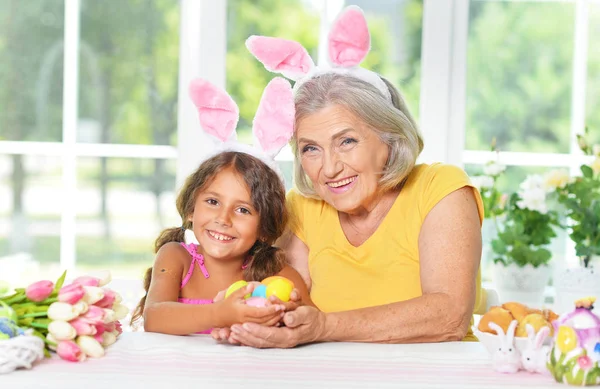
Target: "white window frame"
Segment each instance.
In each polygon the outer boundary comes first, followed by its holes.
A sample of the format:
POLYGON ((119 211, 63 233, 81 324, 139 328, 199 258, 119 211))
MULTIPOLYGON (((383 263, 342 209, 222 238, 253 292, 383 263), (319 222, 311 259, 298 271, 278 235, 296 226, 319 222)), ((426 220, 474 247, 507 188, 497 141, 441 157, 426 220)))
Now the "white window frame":
MULTIPOLYGON (((469 10, 469 0, 447 0, 443 2, 435 0, 424 0, 422 57, 420 122, 426 145, 420 160, 424 162, 440 161, 461 166, 468 164, 484 164, 497 156, 491 151, 465 150, 466 75, 469 10)), ((589 4, 600 3, 598 0, 484 0, 490 1, 541 2, 545 3, 558 2, 575 4, 575 20, 571 111, 570 144, 569 153, 548 153, 504 152, 500 153, 500 162, 506 165, 519 166, 564 167, 570 169, 572 174, 578 174, 580 165, 584 162, 590 162, 592 158, 583 156, 577 144, 576 135, 584 132, 585 114, 589 28, 589 4)), ((566 266, 572 266, 577 264, 573 243, 569 240, 566 256, 567 260, 566 266)))

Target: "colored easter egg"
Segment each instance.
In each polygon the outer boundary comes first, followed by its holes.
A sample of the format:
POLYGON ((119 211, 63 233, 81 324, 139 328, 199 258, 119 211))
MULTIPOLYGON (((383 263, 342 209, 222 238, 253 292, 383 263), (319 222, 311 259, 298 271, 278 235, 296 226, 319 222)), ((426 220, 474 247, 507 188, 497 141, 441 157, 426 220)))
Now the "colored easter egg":
MULTIPOLYGON (((234 292, 241 288, 249 284, 243 280, 242 280, 234 282, 226 291, 225 298, 226 298, 234 292)), ((244 296, 245 299, 250 298, 251 294, 248 294, 244 296)))
POLYGON ((266 307, 267 303, 267 302, 266 298, 260 297, 251 297, 245 301, 247 305, 254 307, 266 307))
POLYGON ((264 279, 261 283, 268 286, 272 281, 277 280, 283 280, 291 284, 292 288, 294 288, 294 283, 290 280, 284 277, 280 276, 272 276, 264 279))
POLYGON ((573 328, 566 326, 560 326, 559 329, 556 341, 556 343, 561 352, 567 353, 575 349, 577 346, 578 341, 576 333, 573 328))
POLYGON ((267 286, 263 284, 259 284, 254 290, 252 294, 252 297, 258 297, 265 298, 267 297, 266 292, 267 286))
POLYGON ((286 302, 290 300, 290 296, 293 289, 293 284, 286 279, 277 279, 272 281, 267 285, 266 292, 268 298, 274 295, 278 298, 283 302, 286 302))

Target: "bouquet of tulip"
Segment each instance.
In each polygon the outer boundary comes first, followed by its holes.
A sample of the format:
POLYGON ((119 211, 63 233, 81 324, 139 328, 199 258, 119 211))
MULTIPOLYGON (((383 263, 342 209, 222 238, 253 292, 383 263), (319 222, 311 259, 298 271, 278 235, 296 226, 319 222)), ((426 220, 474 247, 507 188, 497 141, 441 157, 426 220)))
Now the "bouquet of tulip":
MULTIPOLYGON (((25 288, 16 288, 14 293, 0 298, 0 344, 27 334, 36 336, 44 342, 44 354, 50 356, 49 350, 55 352, 63 359, 70 361, 82 361, 89 357, 98 358, 103 356, 107 347, 114 343, 122 331, 120 322, 128 313, 128 309, 122 304, 120 295, 106 286, 111 280, 110 272, 105 272, 97 277, 89 276, 82 276, 65 285, 66 271, 55 283, 45 280, 36 282, 25 288)), ((0 348, 0 361, 2 356, 0 348)))

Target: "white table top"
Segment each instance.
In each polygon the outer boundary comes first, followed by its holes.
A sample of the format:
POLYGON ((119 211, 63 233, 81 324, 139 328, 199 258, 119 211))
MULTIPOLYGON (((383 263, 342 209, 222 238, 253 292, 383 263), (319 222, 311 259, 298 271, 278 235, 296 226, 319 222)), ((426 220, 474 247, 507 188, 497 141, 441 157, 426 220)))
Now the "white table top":
POLYGON ((493 372, 487 353, 482 344, 466 342, 402 345, 388 345, 345 343, 314 344, 286 350, 274 349, 262 350, 215 343, 209 336, 180 337, 148 333, 124 333, 117 342, 107 350, 106 356, 100 359, 91 359, 81 363, 71 363, 55 358, 43 361, 30 370, 20 370, 0 377, 0 388, 72 388, 76 389, 109 388, 220 388, 239 387, 264 389, 274 387, 283 389, 312 387, 321 388, 371 388, 375 387, 412 388, 532 388, 567 387, 555 383, 552 377, 521 372, 512 376, 493 372))

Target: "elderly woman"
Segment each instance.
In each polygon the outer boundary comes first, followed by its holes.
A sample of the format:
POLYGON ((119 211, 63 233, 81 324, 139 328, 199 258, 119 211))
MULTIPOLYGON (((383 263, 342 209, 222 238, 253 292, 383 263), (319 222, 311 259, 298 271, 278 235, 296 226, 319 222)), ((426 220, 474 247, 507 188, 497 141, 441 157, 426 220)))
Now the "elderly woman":
POLYGON ((481 227, 483 208, 480 196, 463 170, 444 164, 415 164, 424 145, 417 126, 399 92, 389 82, 378 75, 376 80, 361 73, 337 71, 322 71, 309 74, 296 83, 296 126, 292 144, 295 157, 295 189, 288 194, 288 203, 293 219, 288 232, 280 244, 285 250, 290 263, 303 277, 310 290, 310 296, 316 307, 291 304, 283 319, 284 327, 266 327, 250 323, 232 326, 231 330, 214 330, 213 337, 255 347, 289 347, 315 341, 345 341, 391 343, 431 342, 471 339, 470 322, 480 295, 479 265, 481 254, 481 227))

